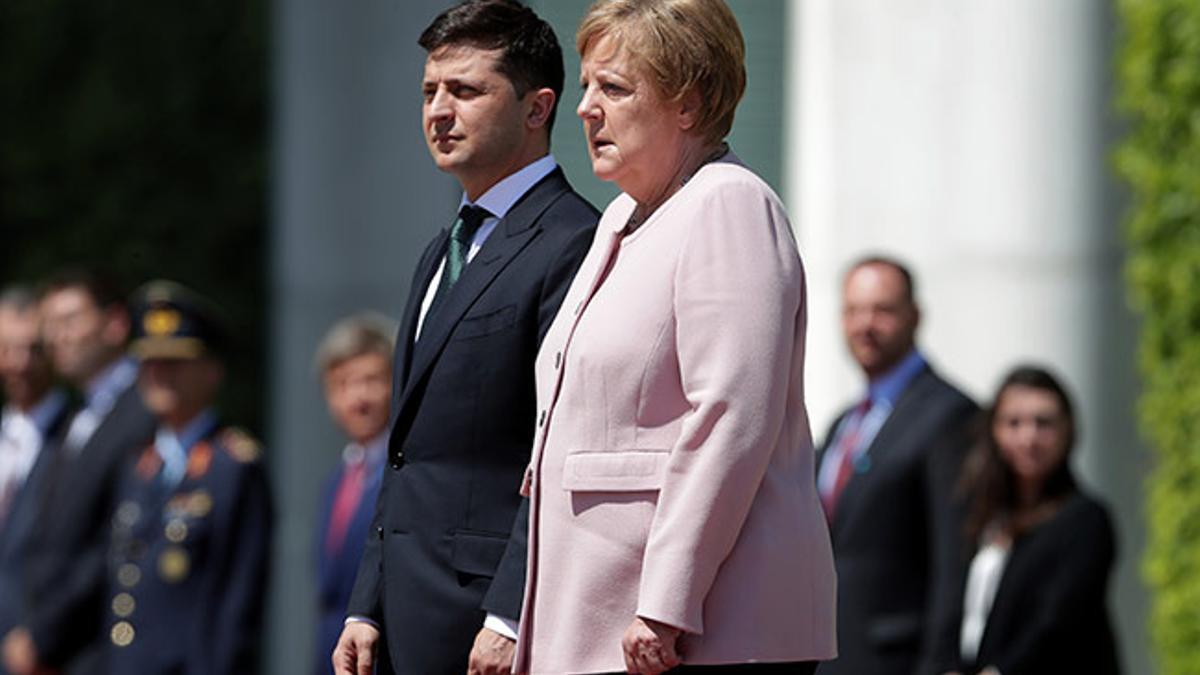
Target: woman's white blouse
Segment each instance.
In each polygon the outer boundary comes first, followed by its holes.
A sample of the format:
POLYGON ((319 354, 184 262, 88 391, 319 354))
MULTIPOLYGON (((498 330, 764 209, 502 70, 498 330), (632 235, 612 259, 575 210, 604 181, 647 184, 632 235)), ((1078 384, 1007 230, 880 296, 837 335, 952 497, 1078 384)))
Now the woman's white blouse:
POLYGON ((991 542, 981 547, 971 562, 964 595, 963 618, 960 634, 960 652, 965 662, 973 662, 976 658, 986 625, 988 615, 993 604, 1010 552, 1010 546, 1006 543, 991 542))

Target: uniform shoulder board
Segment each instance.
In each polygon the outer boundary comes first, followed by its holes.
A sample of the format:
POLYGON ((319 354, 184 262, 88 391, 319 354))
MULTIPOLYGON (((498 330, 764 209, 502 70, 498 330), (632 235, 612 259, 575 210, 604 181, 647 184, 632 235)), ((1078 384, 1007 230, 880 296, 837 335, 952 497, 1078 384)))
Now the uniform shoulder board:
POLYGON ((240 462, 246 463, 258 461, 261 454, 261 445, 244 430, 236 427, 229 427, 222 431, 219 438, 220 444, 230 456, 240 462))

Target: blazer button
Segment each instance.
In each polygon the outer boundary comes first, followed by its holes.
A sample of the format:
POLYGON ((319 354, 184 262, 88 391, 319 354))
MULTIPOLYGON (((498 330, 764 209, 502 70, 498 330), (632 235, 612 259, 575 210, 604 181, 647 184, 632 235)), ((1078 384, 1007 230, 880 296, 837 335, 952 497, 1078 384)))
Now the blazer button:
POLYGON ((378 539, 383 540, 384 536, 384 530, 382 526, 377 526, 376 529, 376 535, 378 539))
POLYGON ((393 458, 390 464, 393 470, 400 470, 404 462, 402 453, 397 453, 393 458))

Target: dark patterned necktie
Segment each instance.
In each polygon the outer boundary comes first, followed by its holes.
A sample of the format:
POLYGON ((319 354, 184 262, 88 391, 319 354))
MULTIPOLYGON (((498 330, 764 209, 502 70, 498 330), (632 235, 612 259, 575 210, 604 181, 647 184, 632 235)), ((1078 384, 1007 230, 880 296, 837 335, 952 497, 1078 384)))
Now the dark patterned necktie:
POLYGON ((450 231, 447 253, 441 279, 433 300, 426 314, 431 316, 436 308, 441 304, 462 275, 468 262, 467 258, 473 238, 486 218, 492 217, 492 213, 481 207, 470 205, 463 205, 450 231))

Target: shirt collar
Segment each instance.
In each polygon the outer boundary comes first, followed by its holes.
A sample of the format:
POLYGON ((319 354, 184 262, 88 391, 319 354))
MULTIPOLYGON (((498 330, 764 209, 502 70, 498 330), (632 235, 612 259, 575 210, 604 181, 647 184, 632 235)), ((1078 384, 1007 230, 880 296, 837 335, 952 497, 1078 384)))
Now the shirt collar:
POLYGON ((217 416, 211 408, 203 411, 178 430, 161 427, 160 433, 173 434, 180 446, 185 452, 189 450, 212 431, 217 425, 217 416))
POLYGON ((364 446, 354 442, 348 443, 343 452, 343 460, 348 463, 355 463, 364 459, 372 466, 381 462, 386 453, 386 449, 390 435, 390 426, 386 428, 364 446))
POLYGON ((67 402, 66 394, 61 389, 55 388, 43 397, 26 415, 41 433, 45 434, 51 425, 65 407, 67 402))
POLYGON ((927 365, 926 359, 914 348, 908 355, 889 371, 871 380, 868 386, 868 395, 874 405, 885 401, 888 405, 894 405, 909 384, 927 365))
POLYGON ((124 357, 117 360, 89 382, 87 386, 85 395, 87 408, 92 409, 109 407, 123 391, 133 384, 137 376, 137 365, 131 358, 124 357))
MULTIPOLYGON (((475 201, 474 205, 485 208, 497 219, 502 219, 515 204, 522 197, 535 185, 553 171, 558 166, 552 154, 548 154, 506 177, 495 184, 475 201)), ((472 203, 464 193, 460 201, 460 207, 472 203)))

